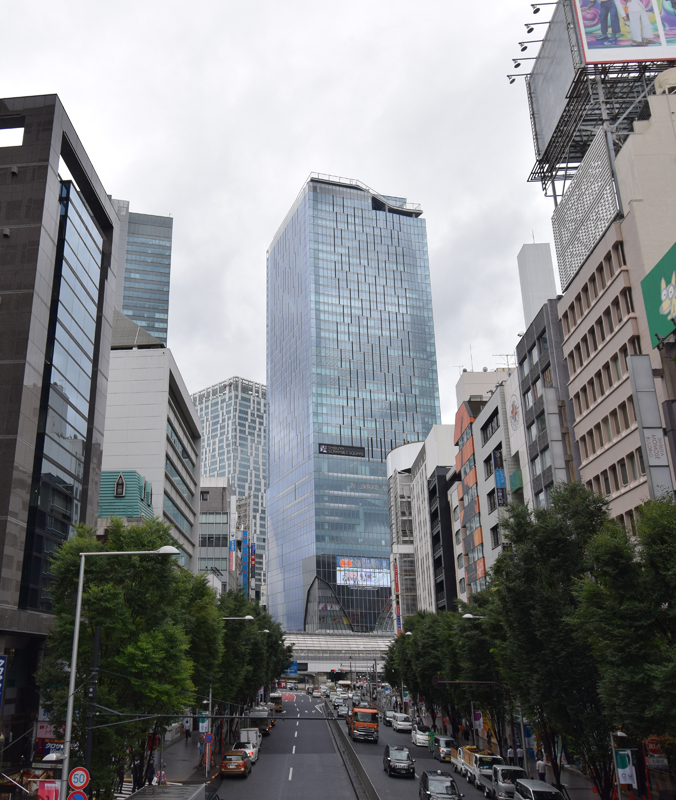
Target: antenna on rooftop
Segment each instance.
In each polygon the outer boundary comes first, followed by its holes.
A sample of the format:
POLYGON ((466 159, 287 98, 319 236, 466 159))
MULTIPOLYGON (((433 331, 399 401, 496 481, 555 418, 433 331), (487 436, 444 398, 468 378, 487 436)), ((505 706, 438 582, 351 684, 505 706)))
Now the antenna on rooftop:
POLYGON ((498 358, 505 361, 504 366, 509 369, 516 368, 516 357, 514 353, 508 354, 492 354, 493 358, 498 358))

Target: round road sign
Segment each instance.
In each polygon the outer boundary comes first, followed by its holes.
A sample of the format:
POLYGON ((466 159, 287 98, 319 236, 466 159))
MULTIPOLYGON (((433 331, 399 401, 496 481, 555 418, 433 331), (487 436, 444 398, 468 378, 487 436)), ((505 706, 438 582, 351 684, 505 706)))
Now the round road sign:
POLYGON ((88 800, 87 796, 85 792, 81 790, 77 790, 72 792, 68 794, 67 800, 88 800))
POLYGON ((79 767, 72 770, 69 775, 68 781, 71 788, 75 790, 84 789, 88 784, 90 780, 90 775, 87 769, 83 767, 79 767))
POLYGON ((206 733, 204 739, 205 737, 205 743, 210 744, 212 744, 214 740, 214 735, 210 733, 206 733))

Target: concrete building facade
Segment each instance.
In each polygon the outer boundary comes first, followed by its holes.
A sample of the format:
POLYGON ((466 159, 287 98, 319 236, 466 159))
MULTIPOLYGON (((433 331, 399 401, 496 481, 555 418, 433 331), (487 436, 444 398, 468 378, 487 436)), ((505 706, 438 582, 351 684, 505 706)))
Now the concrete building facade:
POLYGON ((237 500, 233 494, 227 479, 218 477, 201 477, 200 482, 199 535, 197 572, 208 574, 211 583, 220 592, 241 588, 241 535, 239 539, 239 548, 236 534, 237 520, 236 504, 237 500))
POLYGON ((201 433, 200 421, 171 351, 130 320, 116 312, 110 359, 109 387, 105 423, 104 469, 112 471, 139 470, 153 485, 153 507, 155 515, 171 524, 182 564, 193 571, 197 571, 197 559, 201 433))

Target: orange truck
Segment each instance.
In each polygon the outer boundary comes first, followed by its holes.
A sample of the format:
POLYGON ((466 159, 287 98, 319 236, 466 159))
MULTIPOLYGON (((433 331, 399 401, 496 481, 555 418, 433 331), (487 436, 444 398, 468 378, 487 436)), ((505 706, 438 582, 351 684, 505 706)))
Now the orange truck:
POLYGON ((378 724, 378 711, 374 708, 362 708, 353 706, 346 717, 346 723, 352 740, 360 740, 378 742, 379 735, 378 724))

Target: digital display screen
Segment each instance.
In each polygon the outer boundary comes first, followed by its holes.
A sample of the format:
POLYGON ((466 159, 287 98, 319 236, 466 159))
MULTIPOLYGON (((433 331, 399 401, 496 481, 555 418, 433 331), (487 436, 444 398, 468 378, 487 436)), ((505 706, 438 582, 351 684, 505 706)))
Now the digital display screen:
POLYGON ((337 585, 369 587, 389 587, 391 582, 389 559, 351 557, 336 557, 337 585))

